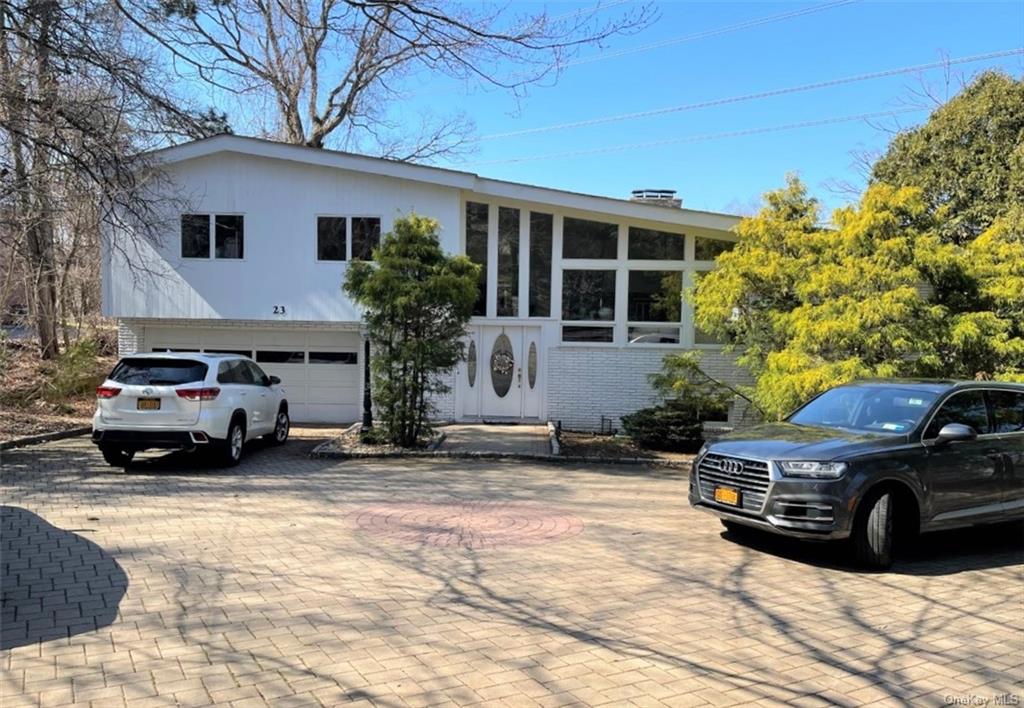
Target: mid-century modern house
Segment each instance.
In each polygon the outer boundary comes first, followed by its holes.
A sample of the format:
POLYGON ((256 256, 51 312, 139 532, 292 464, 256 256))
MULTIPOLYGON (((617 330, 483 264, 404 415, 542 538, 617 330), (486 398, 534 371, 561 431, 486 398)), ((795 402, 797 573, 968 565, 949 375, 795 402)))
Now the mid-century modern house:
POLYGON ((574 429, 596 429, 656 400, 646 376, 658 370, 666 352, 698 348, 708 371, 732 381, 743 378, 719 344, 695 329, 689 304, 678 295, 691 285, 695 274, 712 268, 714 256, 733 245, 736 216, 684 209, 671 193, 638 191, 631 199, 614 199, 485 178, 476 174, 223 134, 155 152, 173 186, 176 205, 160 237, 140 247, 107 249, 104 256, 103 311, 118 320, 120 353, 172 350, 242 352, 283 380, 296 422, 349 422, 361 418, 364 350, 359 308, 343 295, 341 284, 348 261, 367 258, 397 217, 414 212, 439 220, 442 246, 451 253, 464 253, 483 267, 479 301, 469 330, 465 360, 451 374, 451 394, 437 402, 441 418, 459 420, 552 420, 574 429), (145 263, 144 271, 126 266, 127 257, 145 263))

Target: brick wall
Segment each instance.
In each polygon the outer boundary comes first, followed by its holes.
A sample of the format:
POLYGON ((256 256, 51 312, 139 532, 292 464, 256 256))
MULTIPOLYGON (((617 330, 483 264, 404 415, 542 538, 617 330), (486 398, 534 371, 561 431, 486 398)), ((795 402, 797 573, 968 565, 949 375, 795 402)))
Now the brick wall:
MULTIPOLYGON (((663 358, 669 352, 659 349, 636 349, 585 347, 559 347, 549 350, 548 391, 548 419, 561 422, 569 430, 598 430, 603 416, 611 419, 614 427, 621 428, 621 416, 656 403, 657 397, 648 380, 648 375, 660 370, 663 358)), ((733 355, 709 350, 702 352, 702 368, 710 375, 730 383, 750 383, 750 378, 746 371, 736 366, 733 355)))
POLYGON ((121 356, 137 352, 144 348, 144 326, 140 324, 125 320, 118 320, 118 355, 121 356))

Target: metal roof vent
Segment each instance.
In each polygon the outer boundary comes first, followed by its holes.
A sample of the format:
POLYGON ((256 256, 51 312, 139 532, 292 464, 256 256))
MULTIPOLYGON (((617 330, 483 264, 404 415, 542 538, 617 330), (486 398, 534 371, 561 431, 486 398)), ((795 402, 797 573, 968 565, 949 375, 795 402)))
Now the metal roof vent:
POLYGON ((658 189, 637 189, 632 191, 630 201, 669 207, 676 208, 682 208, 682 200, 676 197, 676 190, 658 189))

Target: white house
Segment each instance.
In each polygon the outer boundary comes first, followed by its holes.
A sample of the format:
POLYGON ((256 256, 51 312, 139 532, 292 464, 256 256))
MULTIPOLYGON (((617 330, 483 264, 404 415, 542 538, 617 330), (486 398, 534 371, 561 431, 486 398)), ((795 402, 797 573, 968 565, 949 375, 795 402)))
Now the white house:
POLYGON ((467 359, 452 372, 451 394, 438 403, 440 415, 451 420, 532 419, 560 421, 568 428, 595 429, 655 400, 647 380, 669 350, 701 349, 706 369, 732 381, 743 377, 717 344, 695 330, 687 302, 660 302, 667 288, 677 294, 691 284, 695 273, 712 268, 714 255, 731 246, 736 216, 684 209, 654 193, 625 201, 485 178, 470 173, 223 134, 156 152, 174 185, 177 205, 159 242, 105 252, 103 276, 103 311, 118 320, 120 352, 173 350, 242 351, 285 382, 294 421, 345 422, 360 419, 364 366, 359 310, 340 290, 348 260, 365 258, 397 217, 414 212, 438 219, 443 247, 484 265, 480 298, 467 343, 467 359))

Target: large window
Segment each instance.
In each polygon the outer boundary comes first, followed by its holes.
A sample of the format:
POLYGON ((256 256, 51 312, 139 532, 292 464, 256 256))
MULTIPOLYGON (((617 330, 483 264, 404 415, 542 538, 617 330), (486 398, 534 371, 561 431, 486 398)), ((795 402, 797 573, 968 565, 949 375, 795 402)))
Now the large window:
POLYGON ((553 216, 549 214, 531 212, 530 217, 529 290, 529 317, 551 317, 552 236, 553 232, 553 216))
POLYGON ((183 258, 201 258, 208 259, 210 255, 210 214, 182 214, 181 219, 181 254, 183 258))
POLYGON ((487 296, 487 278, 488 204, 466 202, 466 255, 474 263, 480 266, 478 286, 478 297, 473 311, 474 315, 482 316, 486 315, 487 296))
POLYGON ((713 260, 719 255, 725 252, 732 250, 736 244, 734 241, 697 237, 695 240, 695 259, 708 261, 713 260))
POLYGON ((617 258, 618 225, 569 217, 565 217, 563 224, 563 258, 572 259, 613 259, 617 258))
POLYGON ((628 233, 628 258, 632 260, 685 260, 685 235, 635 227, 630 227, 628 233))
POLYGON ((374 217, 353 217, 351 221, 352 237, 352 260, 372 260, 374 250, 379 246, 381 231, 381 219, 374 217))
POLYGON ((614 270, 564 270, 563 275, 562 302, 562 320, 599 321, 613 321, 615 313, 615 280, 616 274, 614 270))
POLYGON ((242 259, 244 255, 244 217, 240 215, 217 215, 215 223, 215 257, 219 259, 242 259))
POLYGON ((346 217, 321 216, 317 218, 317 259, 323 261, 346 261, 346 217))
POLYGON ((629 271, 628 308, 628 321, 633 322, 679 322, 681 315, 682 273, 678 271, 629 271))
POLYGON ((520 210, 500 206, 498 211, 497 292, 497 316, 518 317, 519 287, 519 244, 520 210))

